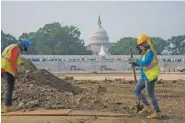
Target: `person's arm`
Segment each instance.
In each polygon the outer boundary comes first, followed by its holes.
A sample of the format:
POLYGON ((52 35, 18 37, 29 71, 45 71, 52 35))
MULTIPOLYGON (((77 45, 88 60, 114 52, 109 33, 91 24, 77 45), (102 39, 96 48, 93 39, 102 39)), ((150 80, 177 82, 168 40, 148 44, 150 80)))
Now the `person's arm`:
POLYGON ((10 59, 11 67, 12 69, 15 73, 16 75, 17 71, 17 61, 19 54, 19 49, 16 47, 12 49, 10 59))
POLYGON ((153 59, 154 55, 153 51, 150 50, 145 56, 145 60, 144 61, 140 60, 137 60, 136 63, 137 64, 140 66, 146 66, 150 65, 153 59))

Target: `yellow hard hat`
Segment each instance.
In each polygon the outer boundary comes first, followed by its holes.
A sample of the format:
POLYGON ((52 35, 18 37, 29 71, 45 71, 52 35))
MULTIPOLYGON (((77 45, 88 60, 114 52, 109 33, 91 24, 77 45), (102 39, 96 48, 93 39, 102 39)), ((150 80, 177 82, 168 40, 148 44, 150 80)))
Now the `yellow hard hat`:
POLYGON ((138 36, 137 41, 137 45, 144 43, 142 42, 146 42, 151 39, 150 38, 149 36, 145 34, 142 34, 138 36))

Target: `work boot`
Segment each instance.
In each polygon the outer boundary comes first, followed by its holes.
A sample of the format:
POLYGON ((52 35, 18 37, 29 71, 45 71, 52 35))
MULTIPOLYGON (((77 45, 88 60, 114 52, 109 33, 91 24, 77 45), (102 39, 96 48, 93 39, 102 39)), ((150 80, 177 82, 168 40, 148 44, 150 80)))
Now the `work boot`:
POLYGON ((7 113, 11 111, 11 109, 12 111, 11 106, 3 106, 3 108, 1 112, 3 113, 7 113))
POLYGON ((159 111, 160 112, 152 111, 150 115, 146 117, 149 119, 157 118, 161 117, 161 112, 159 111))
POLYGON ((143 109, 142 110, 137 113, 139 114, 147 114, 152 112, 152 107, 149 105, 145 105, 143 109))

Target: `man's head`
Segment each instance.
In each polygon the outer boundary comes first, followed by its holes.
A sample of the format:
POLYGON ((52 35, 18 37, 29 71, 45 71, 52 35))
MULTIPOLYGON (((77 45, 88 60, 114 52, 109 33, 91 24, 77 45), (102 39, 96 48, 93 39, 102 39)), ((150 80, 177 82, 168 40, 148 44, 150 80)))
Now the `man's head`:
POLYGON ((29 47, 30 47, 31 43, 29 40, 25 39, 21 39, 19 43, 18 44, 21 52, 25 51, 26 53, 29 47))
POLYGON ((137 48, 138 48, 140 52, 146 52, 149 48, 150 50, 150 46, 151 47, 149 43, 150 37, 145 34, 143 34, 139 35, 139 37, 137 39, 137 48))

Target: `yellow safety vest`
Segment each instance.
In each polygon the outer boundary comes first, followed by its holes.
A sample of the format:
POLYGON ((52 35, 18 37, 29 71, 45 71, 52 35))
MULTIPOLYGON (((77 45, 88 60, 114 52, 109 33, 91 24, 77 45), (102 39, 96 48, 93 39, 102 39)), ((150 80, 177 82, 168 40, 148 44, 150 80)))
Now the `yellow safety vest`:
MULTIPOLYGON (((7 46, 2 53, 1 58, 1 68, 2 68, 6 71, 13 75, 14 77, 15 75, 15 73, 12 69, 10 61, 11 53, 12 49, 18 46, 16 44, 12 44, 8 46, 7 46)), ((16 62, 17 62, 17 65, 20 65, 22 62, 20 55, 20 49, 19 51, 19 55, 16 62)))
MULTIPOLYGON (((156 55, 155 51, 151 50, 154 52, 154 56, 152 61, 151 64, 146 67, 142 67, 143 70, 149 82, 150 82, 155 79, 159 76, 160 68, 158 64, 158 59, 156 55)), ((146 60, 145 59, 145 53, 142 57, 142 61, 146 60)), ((151 49, 150 49, 146 52, 148 53, 151 49)))

